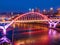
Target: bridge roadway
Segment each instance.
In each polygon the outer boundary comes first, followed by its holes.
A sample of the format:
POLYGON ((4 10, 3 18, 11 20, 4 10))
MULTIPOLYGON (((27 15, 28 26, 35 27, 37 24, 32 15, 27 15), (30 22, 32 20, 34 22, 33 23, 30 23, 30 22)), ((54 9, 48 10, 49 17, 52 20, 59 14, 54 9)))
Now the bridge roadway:
MULTIPOLYGON (((22 22, 25 23, 23 22, 27 23, 32 22, 36 22, 47 21, 48 22, 50 20, 46 19, 48 20, 18 20, 13 22, 22 22)), ((3 21, 5 22, 0 21, 0 23, 9 23, 13 21, 3 21)), ((54 21, 60 21, 60 19, 51 19, 54 21)))

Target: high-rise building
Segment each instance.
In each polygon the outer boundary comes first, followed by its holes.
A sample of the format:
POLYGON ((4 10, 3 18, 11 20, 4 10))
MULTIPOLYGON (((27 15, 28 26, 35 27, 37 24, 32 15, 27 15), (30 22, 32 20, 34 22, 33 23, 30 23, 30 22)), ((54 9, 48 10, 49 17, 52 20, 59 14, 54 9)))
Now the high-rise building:
POLYGON ((36 12, 40 12, 40 9, 39 8, 35 8, 34 12, 35 11, 36 12))
POLYGON ((48 12, 48 15, 52 17, 54 17, 54 8, 53 10, 52 6, 48 12))
POLYGON ((47 15, 47 10, 45 9, 41 12, 45 15, 47 15))
POLYGON ((56 16, 60 16, 60 8, 57 8, 57 12, 56 16))

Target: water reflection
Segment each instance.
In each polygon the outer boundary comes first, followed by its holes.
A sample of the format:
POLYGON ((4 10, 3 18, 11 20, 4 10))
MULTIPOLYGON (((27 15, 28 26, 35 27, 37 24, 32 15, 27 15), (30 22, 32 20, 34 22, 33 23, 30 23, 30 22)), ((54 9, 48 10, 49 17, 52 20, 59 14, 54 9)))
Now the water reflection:
MULTIPOLYGON (((23 30, 23 29, 17 27, 6 32, 9 34, 7 35, 9 39, 12 38, 12 34, 14 34, 15 36, 13 37, 13 42, 15 43, 13 45, 60 45, 60 33, 59 32, 57 32, 57 30, 51 28, 51 29, 50 28, 47 30, 46 27, 43 28, 46 29, 46 30, 41 30, 41 29, 37 30, 34 29, 34 30, 32 30, 33 27, 28 27, 28 30, 23 30), (15 38, 15 37, 18 37, 18 38, 15 38), (26 37, 27 35, 28 37, 26 37), (17 40, 14 40, 17 39, 17 40), (32 34, 34 34, 32 35, 32 34), (13 33, 12 32, 13 32, 13 33), (15 32, 15 33, 14 33, 15 32), (16 34, 16 35, 15 34, 16 34), (34 35, 35 35, 35 36, 34 35)), ((22 28, 23 28, 23 27, 22 28)), ((12 39, 11 39, 12 40, 12 39)))
POLYGON ((50 41, 50 45, 60 45, 60 33, 58 32, 56 31, 58 30, 50 29, 49 28, 49 33, 50 41))
POLYGON ((57 31, 53 29, 49 29, 49 32, 48 33, 50 37, 55 36, 56 36, 57 32, 57 31))
MULTIPOLYGON (((37 35, 34 36, 29 38, 25 38, 15 41, 14 45, 60 45, 60 33, 57 32, 57 30, 51 29, 49 29, 49 31, 47 33, 43 32, 45 34, 41 34, 37 36, 37 35)), ((30 33, 30 37, 32 35, 30 31, 29 35, 30 33)), ((31 30, 31 29, 30 28, 30 30, 31 30)))

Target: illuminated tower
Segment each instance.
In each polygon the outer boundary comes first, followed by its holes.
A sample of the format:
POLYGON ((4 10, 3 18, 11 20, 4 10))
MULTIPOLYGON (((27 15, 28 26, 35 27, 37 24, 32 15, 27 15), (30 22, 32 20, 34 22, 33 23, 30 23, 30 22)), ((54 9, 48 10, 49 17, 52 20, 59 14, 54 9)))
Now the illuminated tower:
POLYGON ((54 9, 51 7, 49 11, 50 18, 51 17, 55 16, 54 15, 54 9))

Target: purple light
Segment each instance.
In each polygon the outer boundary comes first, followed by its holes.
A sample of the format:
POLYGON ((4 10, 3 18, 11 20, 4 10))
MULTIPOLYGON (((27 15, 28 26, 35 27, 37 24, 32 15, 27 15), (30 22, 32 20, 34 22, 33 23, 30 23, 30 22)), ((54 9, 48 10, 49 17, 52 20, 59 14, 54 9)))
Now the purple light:
POLYGON ((49 29, 49 35, 53 34, 52 33, 52 29, 49 29))
POLYGON ((59 22, 54 23, 53 21, 54 27, 54 29, 59 22))
POLYGON ((6 35, 6 29, 3 29, 3 34, 6 35))
POLYGON ((0 26, 0 29, 3 29, 3 34, 6 35, 6 30, 14 21, 11 22, 11 23, 4 26, 0 26))
POLYGON ((54 22, 51 20, 50 19, 49 24, 50 29, 53 25, 53 28, 57 27, 56 26, 59 22, 60 21, 54 22))
POLYGON ((49 29, 49 36, 54 36, 58 33, 54 30, 52 29, 49 29))
POLYGON ((3 29, 3 35, 4 35, 0 40, 1 41, 0 44, 6 42, 11 44, 10 40, 6 37, 6 29, 15 21, 12 21, 12 22, 4 26, 0 26, 0 29, 3 29))
POLYGON ((0 41, 1 41, 0 44, 4 43, 5 42, 12 44, 9 39, 5 36, 1 38, 0 41))
POLYGON ((55 34, 57 33, 54 29, 53 34, 53 35, 57 35, 55 34))
POLYGON ((5 34, 6 36, 6 31, 3 26, 0 26, 0 29, 3 29, 3 34, 5 34))

